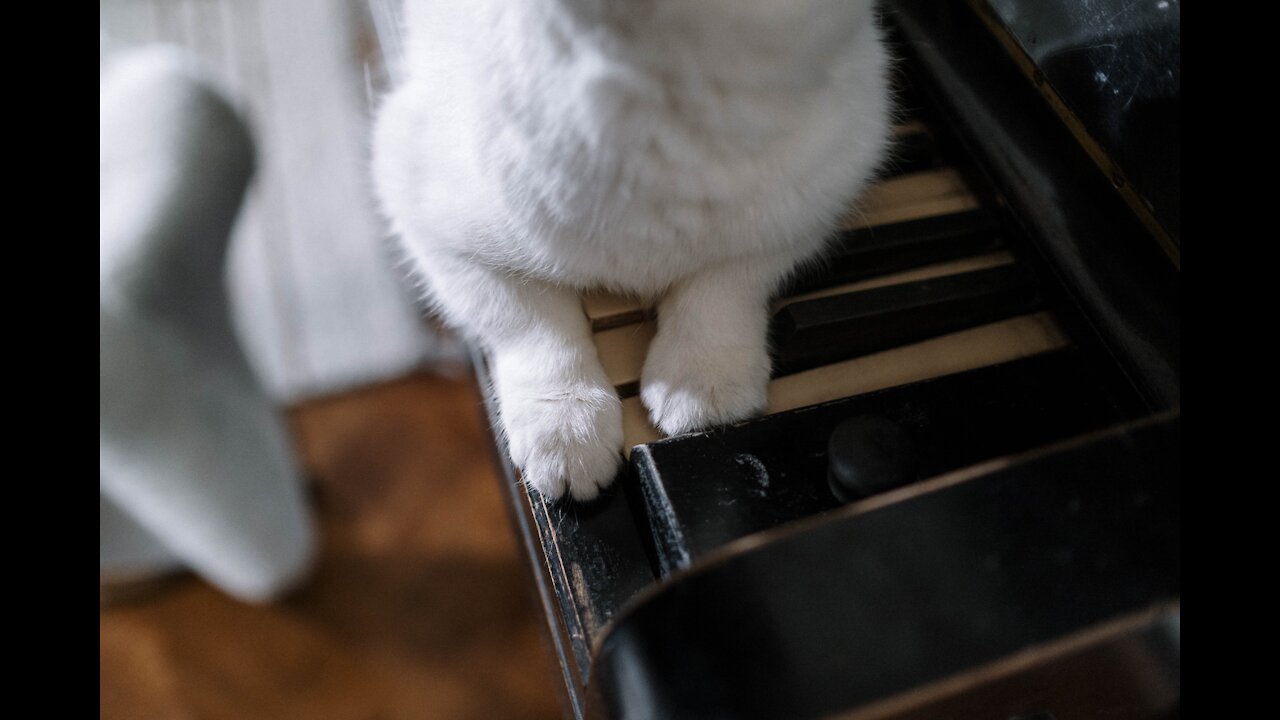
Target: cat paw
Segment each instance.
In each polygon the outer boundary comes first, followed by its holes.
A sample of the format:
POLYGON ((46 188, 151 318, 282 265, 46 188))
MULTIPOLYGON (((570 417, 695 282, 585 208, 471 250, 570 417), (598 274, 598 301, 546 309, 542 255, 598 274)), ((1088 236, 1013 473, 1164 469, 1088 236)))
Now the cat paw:
POLYGON ((710 353, 700 348, 685 352, 675 352, 656 341, 642 372, 641 385, 641 400, 649 411, 652 422, 668 436, 741 421, 760 414, 766 409, 769 362, 766 353, 738 352, 710 353))
POLYGON ((611 387, 588 386, 521 393, 502 398, 502 414, 512 460, 520 469, 525 484, 550 500, 558 499, 567 492, 577 501, 590 501, 612 483, 621 461, 622 438, 620 401, 611 387))

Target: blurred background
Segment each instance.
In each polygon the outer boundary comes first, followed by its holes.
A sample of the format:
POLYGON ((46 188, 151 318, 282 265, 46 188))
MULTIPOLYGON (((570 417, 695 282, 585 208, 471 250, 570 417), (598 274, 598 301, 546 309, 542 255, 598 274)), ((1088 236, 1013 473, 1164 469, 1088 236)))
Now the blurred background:
POLYGON ((101 155, 101 716, 105 718, 547 718, 560 716, 553 666, 527 571, 517 549, 490 456, 488 432, 460 342, 425 321, 413 284, 373 204, 367 170, 370 114, 395 73, 398 4, 391 0, 101 0, 101 155))

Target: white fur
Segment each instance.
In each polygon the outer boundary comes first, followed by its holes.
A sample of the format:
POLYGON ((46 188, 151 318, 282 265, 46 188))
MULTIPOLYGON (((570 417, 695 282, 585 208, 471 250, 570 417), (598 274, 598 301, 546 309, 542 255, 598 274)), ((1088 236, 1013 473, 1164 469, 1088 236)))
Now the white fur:
POLYGON ((643 369, 641 397, 657 427, 670 434, 741 420, 763 410, 770 366, 766 344, 767 303, 780 282, 800 264, 818 256, 833 226, 883 158, 889 133, 888 64, 868 0, 489 0, 410 2, 404 84, 384 101, 375 127, 374 168, 380 200, 444 317, 488 350, 511 454, 528 484, 547 495, 589 499, 613 479, 621 455, 620 405, 599 364, 577 296, 580 289, 602 287, 659 302, 659 329, 643 369))

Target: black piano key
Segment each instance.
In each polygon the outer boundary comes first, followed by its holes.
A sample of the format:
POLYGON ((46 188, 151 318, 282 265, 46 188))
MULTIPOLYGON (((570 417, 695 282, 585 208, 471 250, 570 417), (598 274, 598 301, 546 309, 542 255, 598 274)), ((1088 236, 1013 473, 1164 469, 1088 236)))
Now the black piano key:
POLYGON ((886 178, 895 177, 915 172, 941 167, 944 163, 932 136, 926 129, 896 137, 891 146, 889 158, 884 164, 881 177, 886 178))
POLYGON ((660 572, 665 574, 688 565, 711 550, 740 537, 839 506, 828 485, 828 440, 834 428, 850 417, 873 414, 898 424, 911 435, 917 476, 924 478, 987 459, 1023 450, 1140 415, 1142 405, 1130 398, 1122 406, 1115 390, 1119 381, 1102 382, 1091 368, 1096 367, 1075 349, 1068 349, 790 411, 723 428, 656 441, 633 448, 631 464, 645 500, 648 521, 660 572))
POLYGON ((852 293, 791 303, 778 312, 772 320, 770 340, 774 353, 774 376, 781 376, 1035 311, 1041 303, 1032 277, 1018 264, 1009 265, 852 293))
MULTIPOLYGON (((665 584, 618 618, 599 646, 596 668, 601 716, 628 717, 630 708, 645 708, 649 717, 815 718, 864 716, 927 718, 1007 718, 1022 712, 1051 712, 1060 717, 1163 717, 1179 693, 1176 628, 1180 590, 1180 420, 1165 416, 1070 440, 950 484, 926 488, 878 507, 853 506, 790 532, 769 533, 665 584), (1047 645, 1058 641, 1073 649, 1099 648, 1074 663, 1045 667, 1047 645), (870 712, 892 698, 901 713, 870 712), (1087 645, 1112 637, 1144 641, 1087 645), (993 663, 1017 658, 997 674, 993 663), (944 678, 951 690, 937 691, 944 678)), ((704 514, 726 512, 731 506, 708 504, 704 514)))
POLYGON ((928 106, 920 92, 917 83, 912 76, 901 67, 895 67, 890 73, 890 81, 895 105, 900 113, 907 119, 917 117, 920 111, 928 106))
POLYGON ((986 210, 978 209, 959 213, 932 217, 842 232, 833 241, 832 249, 820 265, 804 271, 788 284, 782 294, 787 297, 821 288, 853 282, 954 259, 993 251, 1001 247, 1000 228, 997 220, 986 210))

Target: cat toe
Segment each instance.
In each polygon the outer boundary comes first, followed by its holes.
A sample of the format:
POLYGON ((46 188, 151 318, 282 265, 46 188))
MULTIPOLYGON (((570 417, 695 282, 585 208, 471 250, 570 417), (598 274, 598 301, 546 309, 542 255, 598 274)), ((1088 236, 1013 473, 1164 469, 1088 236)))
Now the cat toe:
POLYGON ((591 446, 549 448, 527 459, 522 469, 522 476, 526 485, 551 500, 559 499, 567 492, 576 501, 589 501, 595 499, 601 491, 612 483, 621 460, 620 451, 603 444, 591 446))
POLYGON ((619 400, 610 388, 591 388, 582 391, 557 393, 537 398, 527 398, 505 404, 504 418, 513 461, 520 469, 526 485, 549 499, 559 499, 567 492, 576 501, 590 501, 612 483, 621 462, 621 409, 619 400))
POLYGON ((739 422, 762 413, 766 406, 770 363, 764 343, 754 346, 732 336, 726 341, 704 336, 692 343, 687 333, 660 333, 651 345, 641 376, 641 398, 655 426, 668 436, 739 422))
POLYGON ((694 376, 684 376, 677 379, 669 378, 652 379, 642 384, 641 400, 649 410, 651 419, 662 432, 670 436, 736 422, 758 415, 763 412, 767 401, 766 383, 759 381, 741 381, 721 377, 701 378, 694 376))

